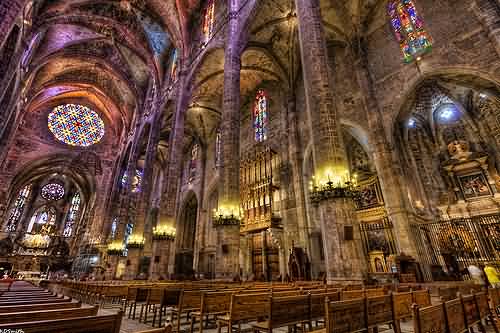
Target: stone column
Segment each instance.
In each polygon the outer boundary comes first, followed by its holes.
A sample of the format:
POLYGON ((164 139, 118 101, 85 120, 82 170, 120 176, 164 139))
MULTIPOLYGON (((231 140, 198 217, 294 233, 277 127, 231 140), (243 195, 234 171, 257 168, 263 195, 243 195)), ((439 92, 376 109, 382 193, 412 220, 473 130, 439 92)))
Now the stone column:
POLYGON ((0 4, 0 49, 1 49, 16 19, 22 12, 22 10, 27 2, 26 0, 3 0, 0 4))
MULTIPOLYGON (((178 90, 176 104, 176 108, 172 119, 172 123, 169 141, 168 156, 169 160, 166 172, 166 174, 160 206, 160 216, 157 224, 172 226, 180 231, 179 221, 176 221, 177 202, 179 186, 179 181, 182 171, 182 159, 184 132, 185 116, 188 108, 191 95, 190 86, 184 69, 179 72, 178 85, 178 90)), ((167 255, 153 251, 153 256, 165 256, 169 257, 168 270, 169 275, 173 273, 173 258, 175 258, 175 249, 171 249, 169 254, 167 255)), ((159 272, 162 274, 168 272, 159 272)))
MULTIPOLYGON (((221 123, 222 154, 221 159, 219 187, 219 207, 239 207, 240 201, 239 185, 240 151, 240 79, 241 62, 240 57, 241 48, 238 36, 239 27, 238 20, 238 1, 231 1, 229 11, 228 35, 226 43, 224 71, 223 108, 221 123)), ((231 279, 239 273, 239 225, 233 226, 219 226, 219 243, 217 247, 216 266, 216 278, 231 279)))
POLYGON ((152 246, 153 254, 150 272, 150 278, 153 280, 168 279, 168 267, 171 248, 173 241, 171 240, 153 240, 152 246), (158 260, 158 262, 154 261, 158 260))
MULTIPOLYGON (((345 181, 348 174, 348 166, 334 96, 333 76, 329 65, 325 34, 322 23, 319 0, 295 0, 299 22, 299 37, 306 95, 306 101, 309 114, 313 146, 313 156, 315 167, 315 179, 321 183, 331 180, 336 185, 345 181)), ((320 211, 322 231, 324 236, 325 262, 329 282, 336 279, 360 279, 366 270, 366 265, 361 265, 361 251, 359 241, 356 237, 352 240, 345 239, 344 235, 345 227, 354 227, 353 234, 359 236, 352 199, 340 197, 323 200, 317 207, 320 211), (343 261, 339 262, 340 257, 343 261)))
POLYGON ((479 20, 482 24, 494 46, 498 55, 500 56, 500 5, 498 0, 477 0, 473 1, 471 6, 475 14, 479 20))
POLYGON ((407 209, 406 198, 401 181, 401 172, 393 156, 393 147, 390 146, 386 136, 381 110, 378 105, 373 83, 368 67, 366 54, 362 48, 361 53, 356 65, 356 71, 358 82, 362 91, 366 93, 365 102, 370 131, 370 142, 373 148, 373 158, 376 168, 385 202, 386 211, 393 223, 397 248, 399 252, 416 258, 417 253, 415 244, 411 237, 412 233, 410 227, 409 215, 407 209))

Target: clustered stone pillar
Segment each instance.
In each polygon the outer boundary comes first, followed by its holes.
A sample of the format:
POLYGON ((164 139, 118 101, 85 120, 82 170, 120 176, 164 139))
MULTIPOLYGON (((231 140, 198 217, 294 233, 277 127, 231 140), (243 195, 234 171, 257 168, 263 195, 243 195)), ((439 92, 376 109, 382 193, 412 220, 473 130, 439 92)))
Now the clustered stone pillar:
MULTIPOLYGON (((190 86, 186 75, 186 71, 184 69, 180 71, 178 77, 178 89, 175 112, 173 117, 169 141, 169 146, 168 155, 169 161, 167 169, 161 201, 160 214, 158 225, 165 225, 179 229, 179 221, 176 221, 177 198, 182 168, 182 153, 184 134, 185 115, 187 111, 191 94, 190 86)), ((160 262, 160 266, 168 267, 168 274, 173 274, 173 261, 171 256, 175 254, 175 250, 170 247, 153 246, 153 257, 159 257, 160 262), (162 249, 168 249, 169 252, 157 252, 162 249)), ((167 272, 159 272, 162 274, 167 274, 167 272)))
POLYGON ((384 128, 382 114, 378 105, 372 79, 368 69, 367 56, 362 48, 359 61, 356 63, 358 81, 361 89, 366 95, 365 99, 369 126, 371 130, 370 135, 370 140, 373 147, 373 158, 377 171, 384 196, 386 210, 393 223, 395 235, 396 245, 399 252, 417 258, 417 254, 414 242, 411 238, 411 233, 405 198, 400 181, 400 171, 398 167, 394 162, 393 153, 388 141, 386 137, 386 133, 384 128))
MULTIPOLYGON (((230 9, 227 44, 225 51, 224 77, 223 108, 221 123, 222 158, 220 171, 219 190, 219 207, 232 207, 239 208, 240 200, 239 186, 240 154, 240 76, 241 64, 240 55, 241 49, 238 34, 239 29, 237 7, 238 9, 238 1, 231 1, 230 9)), ((219 226, 218 233, 219 237, 215 269, 217 278, 232 279, 239 273, 239 252, 240 242, 239 225, 219 226)))
MULTIPOLYGON (((310 127, 314 129, 313 144, 313 155, 315 167, 315 176, 318 181, 323 182, 327 180, 335 183, 344 181, 348 171, 347 160, 335 103, 333 95, 334 91, 331 69, 329 65, 325 35, 323 27, 319 0, 295 0, 299 22, 299 35, 306 95, 306 101, 310 117, 310 127)), ((361 265, 362 251, 360 241, 356 235, 360 232, 356 221, 352 199, 343 197, 338 197, 320 201, 318 206, 320 210, 322 231, 324 239, 325 259, 328 281, 345 279, 350 280, 362 278, 366 270, 365 265, 361 265)))
POLYGON ((472 3, 472 8, 474 12, 483 25, 488 34, 489 37, 493 43, 497 53, 500 57, 500 5, 498 0, 477 0, 472 3))
POLYGON ((0 2, 0 49, 5 41, 16 19, 21 13, 23 9, 27 2, 26 0, 4 0, 0 2))

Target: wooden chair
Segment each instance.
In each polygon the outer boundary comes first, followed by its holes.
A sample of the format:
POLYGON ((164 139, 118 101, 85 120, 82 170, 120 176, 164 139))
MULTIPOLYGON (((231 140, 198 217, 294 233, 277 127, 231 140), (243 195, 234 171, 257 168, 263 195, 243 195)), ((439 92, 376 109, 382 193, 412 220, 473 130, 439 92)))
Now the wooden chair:
POLYGON ((327 299, 325 305, 326 333, 344 333, 367 332, 367 320, 365 303, 365 299, 356 299, 336 302, 332 302, 327 299))
POLYGON ((447 333, 446 318, 443 305, 441 304, 425 307, 419 307, 416 303, 413 307, 414 315, 414 333, 447 333))
POLYGON ((217 317, 217 333, 221 333, 221 328, 227 326, 228 328, 228 333, 231 333, 234 325, 238 325, 237 332, 241 333, 241 323, 259 320, 259 318, 264 318, 268 315, 269 297, 270 297, 268 293, 262 293, 258 294, 233 294, 231 297, 231 301, 229 313, 226 315, 217 317))
POLYGON ((467 325, 466 325, 464 312, 462 303, 460 298, 458 298, 453 300, 447 301, 443 303, 445 314, 447 328, 449 333, 464 333, 468 331, 467 325))
POLYGON ((260 321, 251 326, 255 332, 267 332, 272 333, 273 329, 288 326, 294 326, 298 324, 302 325, 302 332, 305 332, 304 324, 310 321, 311 314, 310 309, 310 295, 301 295, 297 296, 275 297, 269 297, 269 304, 268 306, 269 310, 268 319, 264 321, 260 321))

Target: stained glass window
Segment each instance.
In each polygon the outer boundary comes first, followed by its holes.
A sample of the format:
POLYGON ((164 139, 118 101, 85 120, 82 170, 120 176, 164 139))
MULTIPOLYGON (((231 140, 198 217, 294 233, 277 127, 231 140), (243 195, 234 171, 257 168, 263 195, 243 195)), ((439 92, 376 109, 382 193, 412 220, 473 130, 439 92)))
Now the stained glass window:
POLYGON ((215 165, 216 167, 220 167, 221 166, 222 158, 222 133, 220 129, 218 129, 217 132, 216 136, 215 149, 215 165))
POLYGON ((390 17, 392 27, 395 33, 396 38, 399 43, 405 62, 409 63, 417 59, 423 54, 431 50, 432 46, 432 41, 430 35, 426 32, 422 18, 418 14, 413 0, 397 0, 395 1, 390 1, 388 5, 388 13, 390 17))
POLYGON ((48 125, 49 129, 58 140, 72 146, 88 147, 99 142, 104 135, 104 122, 96 112, 85 106, 74 104, 66 104, 55 107, 48 117, 48 125))
POLYGON ((208 0, 206 7, 205 6, 203 25, 203 34, 205 38, 205 41, 207 41, 213 36, 215 19, 215 0, 208 0))
POLYGON ((78 218, 79 213, 81 204, 81 198, 79 193, 77 192, 73 197, 71 203, 71 204, 66 220, 63 232, 63 236, 65 237, 69 237, 71 236, 73 232, 74 226, 78 218))
MULTIPOLYGON (((134 177, 132 178, 130 186, 132 193, 136 193, 140 192, 141 188, 142 181, 143 175, 143 171, 138 169, 136 169, 134 177)), ((121 182, 122 186, 126 186, 127 184, 128 176, 126 172, 125 172, 122 177, 121 182)))
POLYGON ((268 114, 268 103, 267 96, 264 90, 259 89, 257 93, 255 102, 253 110, 253 121, 254 125, 255 137, 256 142, 264 142, 267 138, 268 114))
POLYGON ((27 233, 37 233, 44 232, 45 234, 49 234, 56 221, 56 211, 54 207, 43 206, 34 212, 36 213, 33 214, 27 229, 27 233))
POLYGON ((171 69, 170 73, 171 77, 171 82, 176 81, 177 77, 178 62, 178 58, 177 53, 178 53, 177 49, 174 49, 172 54, 171 61, 171 69))
POLYGON ((55 201, 61 199, 64 195, 65 191, 63 186, 59 184, 55 183, 51 183, 44 185, 41 190, 41 197, 49 201, 55 201))
POLYGON ((127 246, 129 239, 132 234, 134 226, 134 224, 130 223, 129 222, 126 226, 125 230, 124 239, 125 248, 124 253, 125 257, 128 253, 128 249, 127 246))
POLYGON ((22 188, 19 192, 15 202, 9 216, 6 227, 6 231, 9 232, 15 231, 20 218, 24 210, 27 201, 31 193, 32 185, 27 185, 22 188))
POLYGON ((191 157, 189 163, 189 173, 188 182, 190 183, 194 181, 197 175, 197 164, 198 160, 199 150, 200 149, 199 144, 194 144, 191 150, 191 157))
POLYGON ((118 218, 116 217, 114 217, 112 222, 111 229, 111 239, 113 239, 115 238, 118 224, 118 218))

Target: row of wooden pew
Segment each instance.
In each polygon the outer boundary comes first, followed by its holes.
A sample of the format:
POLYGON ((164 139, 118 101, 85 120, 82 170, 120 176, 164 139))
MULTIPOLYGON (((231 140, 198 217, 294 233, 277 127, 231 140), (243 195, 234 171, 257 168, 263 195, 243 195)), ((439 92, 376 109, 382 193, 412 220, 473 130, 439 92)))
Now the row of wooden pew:
MULTIPOLYGON (((55 332, 62 333, 119 333, 122 319, 122 311, 98 313, 98 306, 84 304, 80 301, 42 289, 24 281, 15 281, 8 284, 0 282, 0 332, 51 333, 55 332)), ((152 330, 144 333, 159 333, 168 331, 168 329, 152 330)))

